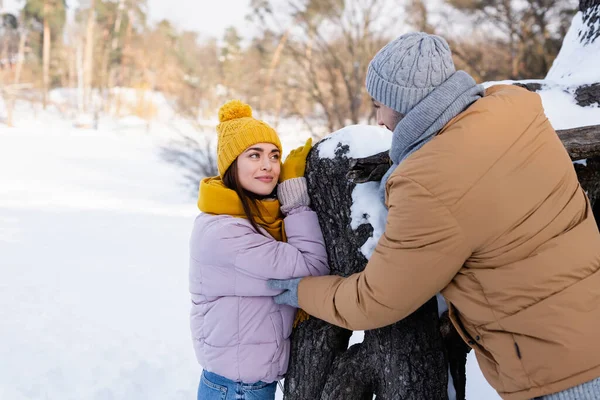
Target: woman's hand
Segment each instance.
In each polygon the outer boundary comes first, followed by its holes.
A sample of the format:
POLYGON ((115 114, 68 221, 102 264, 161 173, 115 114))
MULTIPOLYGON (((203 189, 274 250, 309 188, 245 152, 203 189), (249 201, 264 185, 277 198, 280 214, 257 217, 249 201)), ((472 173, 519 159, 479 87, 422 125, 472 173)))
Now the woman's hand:
POLYGON ((304 145, 291 151, 282 165, 279 181, 280 182, 290 179, 302 177, 305 175, 306 161, 308 154, 312 147, 312 138, 309 138, 304 145))

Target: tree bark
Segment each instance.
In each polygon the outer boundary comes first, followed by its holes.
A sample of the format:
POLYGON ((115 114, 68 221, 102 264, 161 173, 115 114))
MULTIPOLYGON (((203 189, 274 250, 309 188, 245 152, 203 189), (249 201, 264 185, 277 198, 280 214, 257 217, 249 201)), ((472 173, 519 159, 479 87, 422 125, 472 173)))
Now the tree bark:
POLYGON ((595 125, 563 130, 558 130, 557 133, 568 152, 572 160, 579 160, 591 157, 600 156, 600 125, 595 125))
POLYGON ((580 0, 579 5, 579 10, 583 12, 583 11, 594 6, 600 5, 600 0, 580 0))
POLYGON ((587 194, 593 209, 596 220, 600 229, 600 152, 596 157, 592 157, 587 159, 585 164, 575 164, 575 168, 580 182, 587 194))
POLYGON ((585 107, 593 105, 600 106, 600 83, 596 83, 591 85, 583 85, 577 88, 575 92, 575 99, 578 105, 582 107, 585 107))
MULTIPOLYGON (((290 365, 285 382, 285 400, 303 399, 343 400, 372 399, 374 393, 381 400, 420 399, 443 399, 447 397, 448 374, 448 364, 437 312, 437 300, 433 298, 409 317, 392 325, 383 328, 365 332, 363 342, 348 348, 348 341, 352 332, 333 326, 313 317, 298 326, 293 333, 290 365)), ((351 214, 352 192, 356 184, 343 178, 350 169, 351 161, 343 155, 349 148, 338 149, 335 159, 319 158, 317 149, 309 155, 306 175, 313 209, 317 212, 327 247, 331 273, 343 276, 348 276, 365 268, 367 260, 359 250, 372 233, 373 229, 370 225, 361 225, 355 231, 351 227, 351 214)))
POLYGON ((322 390, 327 382, 328 372, 332 370, 334 360, 346 351, 352 332, 329 324, 316 318, 310 318, 302 323, 292 332, 292 348, 289 366, 285 381, 285 399, 320 399, 322 390))

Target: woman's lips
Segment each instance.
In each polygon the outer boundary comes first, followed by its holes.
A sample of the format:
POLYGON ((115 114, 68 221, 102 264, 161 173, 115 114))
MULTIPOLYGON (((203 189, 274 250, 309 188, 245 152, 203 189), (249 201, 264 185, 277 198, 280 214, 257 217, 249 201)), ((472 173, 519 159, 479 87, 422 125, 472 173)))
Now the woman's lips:
POLYGON ((273 177, 257 177, 256 179, 260 180, 262 182, 269 183, 273 181, 273 177))

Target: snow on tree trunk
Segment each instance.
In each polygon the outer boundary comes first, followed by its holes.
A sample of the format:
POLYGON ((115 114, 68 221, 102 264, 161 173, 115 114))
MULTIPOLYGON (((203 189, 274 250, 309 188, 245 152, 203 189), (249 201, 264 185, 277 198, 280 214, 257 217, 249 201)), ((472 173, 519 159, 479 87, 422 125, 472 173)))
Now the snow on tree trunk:
POLYGON ((577 86, 600 82, 600 69, 587 66, 600 66, 600 42, 598 38, 600 34, 600 0, 581 0, 578 13, 574 17, 570 27, 563 41, 560 51, 546 77, 547 81, 552 81, 566 85, 577 86))
MULTIPOLYGON (((458 399, 464 399, 466 351, 460 337, 452 335, 453 330, 447 318, 438 319, 437 298, 433 298, 408 318, 389 326, 365 332, 363 341, 348 348, 351 332, 312 318, 300 324, 293 332, 290 364, 285 381, 285 400, 318 399, 339 400, 372 399, 374 394, 380 399, 443 399, 447 397, 449 364, 446 348, 454 356, 460 350, 455 370, 458 399)), ((327 246, 331 273, 346 276, 363 270, 385 223, 385 208, 377 196, 378 182, 369 182, 360 187, 345 177, 353 164, 357 146, 367 145, 364 141, 378 141, 370 134, 383 129, 363 126, 358 134, 362 135, 362 142, 355 140, 355 145, 345 144, 343 134, 351 131, 353 127, 345 128, 335 135, 318 143, 310 154, 306 174, 313 209, 317 212, 327 246), (356 224, 358 195, 366 199, 369 207, 379 207, 383 210, 381 216, 376 209, 370 215, 360 216, 363 220, 361 224, 356 224), (325 146, 331 147, 332 142, 336 146, 335 155, 331 158, 322 155, 325 146)))

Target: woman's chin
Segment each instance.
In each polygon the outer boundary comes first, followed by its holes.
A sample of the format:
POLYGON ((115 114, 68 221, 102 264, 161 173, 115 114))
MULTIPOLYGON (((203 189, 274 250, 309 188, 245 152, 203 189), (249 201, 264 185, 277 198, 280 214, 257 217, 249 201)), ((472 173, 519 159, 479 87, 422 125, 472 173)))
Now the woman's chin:
POLYGON ((261 185, 260 187, 256 187, 252 188, 251 192, 259 196, 268 196, 272 194, 274 190, 276 185, 263 186, 261 185))

